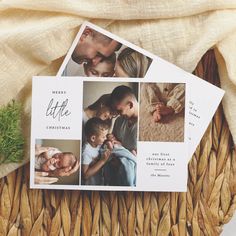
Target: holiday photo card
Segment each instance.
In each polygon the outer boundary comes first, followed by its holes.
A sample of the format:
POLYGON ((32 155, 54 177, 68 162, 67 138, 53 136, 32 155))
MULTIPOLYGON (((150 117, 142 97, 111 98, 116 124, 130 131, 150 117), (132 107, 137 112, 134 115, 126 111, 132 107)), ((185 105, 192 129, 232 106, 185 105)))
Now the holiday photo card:
POLYGON ((186 191, 188 150, 188 118, 186 106, 189 102, 188 85, 185 79, 163 76, 162 82, 158 83, 150 77, 146 77, 145 81, 141 78, 123 78, 115 79, 111 77, 104 78, 76 77, 33 77, 31 143, 31 174, 30 182, 31 188, 120 191, 176 191, 181 192, 186 191))
POLYGON ((187 181, 187 162, 191 158, 220 102, 225 92, 215 86, 140 48, 103 29, 86 21, 81 27, 58 72, 57 77, 34 77, 33 82, 31 144, 31 188, 64 189, 150 191, 186 191, 187 181))
MULTIPOLYGON (((186 108, 188 112, 189 119, 188 148, 189 151, 188 158, 190 160, 209 124, 224 94, 223 90, 189 73, 153 54, 93 24, 89 22, 84 22, 81 27, 58 72, 57 76, 111 77, 136 78, 144 78, 151 77, 154 82, 162 82, 163 77, 182 78, 188 80, 190 98, 189 103, 186 108)), ((146 131, 144 137, 141 133, 141 139, 151 140, 152 135, 158 135, 159 126, 150 126, 153 132, 146 131)), ((164 103, 168 96, 169 90, 165 87, 163 91, 158 91, 155 88, 153 93, 157 93, 160 101, 163 99, 164 103)), ((177 129, 170 126, 164 128, 174 131, 170 137, 166 137, 162 140, 172 140, 172 135, 176 136, 177 129)), ((183 135, 181 132, 177 136, 180 141, 183 135)), ((145 124, 142 123, 141 130, 145 131, 145 124)), ((165 116, 160 115, 159 120, 165 119, 165 116)), ((182 107, 176 100, 175 106, 182 107)), ((178 96, 181 96, 181 88, 178 96)), ((141 122, 145 119, 142 117, 141 122)), ((179 119, 181 122, 181 114, 179 119)), ((155 109, 152 109, 154 114, 155 109)))

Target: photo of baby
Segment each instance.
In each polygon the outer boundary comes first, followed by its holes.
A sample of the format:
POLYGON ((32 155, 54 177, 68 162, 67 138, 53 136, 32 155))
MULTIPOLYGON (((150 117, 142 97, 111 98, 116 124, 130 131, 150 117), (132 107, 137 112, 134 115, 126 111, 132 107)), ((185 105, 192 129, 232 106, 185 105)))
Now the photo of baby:
POLYGON ((139 134, 139 141, 151 141, 174 142, 184 142, 184 122, 185 100, 185 84, 177 83, 141 83, 140 113, 139 134))
POLYGON ((81 161, 82 183, 84 185, 129 186, 136 186, 136 169, 137 147, 138 102, 138 83, 96 82, 92 82, 84 82, 84 93, 83 102, 84 106, 83 113, 83 144, 81 161), (92 92, 95 96, 93 97, 89 96, 92 92))
POLYGON ((113 77, 140 78, 144 78, 151 63, 152 59, 135 50, 128 47, 121 43, 94 29, 87 26, 84 30, 67 63, 62 73, 62 76, 76 76, 99 77, 113 77))
POLYGON ((79 162, 78 158, 80 154, 80 141, 76 140, 52 140, 46 139, 42 140, 37 138, 35 146, 35 161, 34 165, 35 173, 35 183, 38 184, 79 184, 79 162))

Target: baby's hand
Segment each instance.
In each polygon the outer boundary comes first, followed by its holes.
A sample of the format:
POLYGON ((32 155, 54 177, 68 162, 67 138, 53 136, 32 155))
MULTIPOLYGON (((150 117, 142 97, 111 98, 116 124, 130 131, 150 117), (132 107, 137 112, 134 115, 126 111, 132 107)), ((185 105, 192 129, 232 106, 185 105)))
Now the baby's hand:
POLYGON ((103 152, 102 156, 101 154, 101 159, 106 162, 107 162, 111 154, 111 151, 109 150, 105 150, 107 151, 103 152))

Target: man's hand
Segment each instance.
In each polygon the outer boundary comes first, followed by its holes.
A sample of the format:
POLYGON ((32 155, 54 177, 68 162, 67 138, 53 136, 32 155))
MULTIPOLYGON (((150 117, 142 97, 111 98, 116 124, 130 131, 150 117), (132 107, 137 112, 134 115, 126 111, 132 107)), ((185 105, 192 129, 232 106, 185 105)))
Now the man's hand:
POLYGON ((106 150, 101 156, 101 159, 105 162, 107 162, 111 154, 111 151, 110 150, 106 150))
POLYGON ((48 177, 47 178, 48 174, 47 172, 37 172, 36 170, 35 175, 35 184, 50 184, 54 183, 58 181, 58 178, 48 177))
POLYGON ((71 167, 64 168, 58 169, 55 170, 49 173, 50 176, 69 176, 74 173, 78 170, 80 165, 79 161, 78 160, 73 168, 71 167))

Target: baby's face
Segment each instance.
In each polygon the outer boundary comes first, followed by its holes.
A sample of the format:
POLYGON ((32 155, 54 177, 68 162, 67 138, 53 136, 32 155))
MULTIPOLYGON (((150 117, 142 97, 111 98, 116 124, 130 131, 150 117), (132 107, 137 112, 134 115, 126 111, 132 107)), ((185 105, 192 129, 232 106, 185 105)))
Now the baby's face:
POLYGON ((56 167, 57 159, 52 157, 51 159, 50 157, 50 159, 45 162, 47 163, 44 163, 42 168, 44 172, 45 171, 52 171, 58 168, 56 167))
POLYGON ((92 65, 86 65, 84 66, 85 74, 89 77, 112 77, 114 73, 114 65, 112 63, 105 61, 98 63, 96 66, 92 65))
POLYGON ((57 163, 57 167, 59 168, 63 168, 70 167, 73 162, 74 158, 75 157, 70 154, 63 154, 62 158, 60 158, 60 159, 57 163))
POLYGON ((112 134, 108 134, 107 136, 107 140, 111 141, 115 141, 115 136, 112 134))
POLYGON ((75 157, 70 154, 56 153, 58 154, 53 155, 53 157, 48 160, 45 164, 44 167, 44 171, 52 171, 56 169, 65 168, 70 167, 73 159, 75 157))

